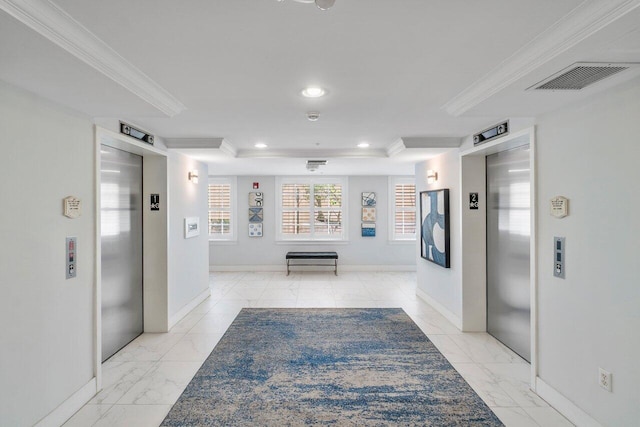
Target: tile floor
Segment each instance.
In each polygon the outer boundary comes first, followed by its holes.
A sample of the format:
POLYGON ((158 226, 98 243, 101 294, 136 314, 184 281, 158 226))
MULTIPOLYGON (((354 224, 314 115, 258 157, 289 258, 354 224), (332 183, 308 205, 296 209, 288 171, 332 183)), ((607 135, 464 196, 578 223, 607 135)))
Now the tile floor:
POLYGON ((242 307, 402 307, 471 386, 507 426, 572 426, 569 422, 529 389, 529 364, 486 333, 462 333, 430 306, 415 296, 416 273, 343 272, 337 277, 330 272, 309 272, 293 273, 287 278, 284 273, 268 272, 215 273, 210 276, 211 296, 197 307, 167 334, 143 334, 103 364, 103 390, 68 421, 65 427, 108 426, 158 426, 242 307))

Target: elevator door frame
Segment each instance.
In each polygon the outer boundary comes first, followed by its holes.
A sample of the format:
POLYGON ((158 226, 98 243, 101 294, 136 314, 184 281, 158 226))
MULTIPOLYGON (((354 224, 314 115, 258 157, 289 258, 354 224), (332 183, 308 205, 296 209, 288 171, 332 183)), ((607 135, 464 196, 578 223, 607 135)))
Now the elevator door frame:
POLYGON ((486 259, 486 156, 529 144, 530 178, 530 304, 531 367, 530 386, 535 392, 538 369, 537 332, 537 243, 536 220, 537 209, 536 196, 536 162, 535 127, 529 127, 497 139, 488 143, 466 149, 462 148, 461 154, 461 173, 462 225, 461 240, 463 256, 462 263, 462 331, 471 331, 486 332, 487 318, 486 298, 487 294, 486 259), (469 210, 468 203, 469 192, 478 192, 480 196, 480 205, 478 210, 469 210))
POLYGON ((95 187, 96 201, 94 206, 96 218, 96 266, 94 308, 94 373, 96 380, 96 393, 102 389, 102 330, 101 307, 102 300, 101 225, 101 144, 143 157, 142 198, 143 269, 143 332, 168 332, 168 310, 168 174, 167 153, 151 145, 140 142, 130 137, 96 126, 95 131, 95 187), (149 194, 160 194, 160 211, 150 212, 149 194))

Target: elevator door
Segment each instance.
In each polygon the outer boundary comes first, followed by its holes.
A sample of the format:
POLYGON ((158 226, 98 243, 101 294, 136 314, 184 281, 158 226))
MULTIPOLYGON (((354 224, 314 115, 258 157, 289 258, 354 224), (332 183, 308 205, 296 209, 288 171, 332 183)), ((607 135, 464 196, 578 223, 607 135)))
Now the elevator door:
POLYGON ((106 146, 101 146, 101 273, 102 353, 103 362, 143 332, 143 307, 142 292, 143 288, 142 261, 142 157, 106 146))
POLYGON ((487 331, 526 360, 530 362, 530 175, 529 146, 489 155, 486 159, 487 183, 487 331))

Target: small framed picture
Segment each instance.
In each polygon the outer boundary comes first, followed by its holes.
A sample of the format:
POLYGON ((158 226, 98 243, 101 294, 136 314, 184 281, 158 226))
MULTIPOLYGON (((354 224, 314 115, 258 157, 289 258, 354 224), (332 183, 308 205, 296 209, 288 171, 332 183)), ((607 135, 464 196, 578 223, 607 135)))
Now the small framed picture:
POLYGON ((362 223, 361 228, 361 236, 364 237, 375 237, 376 233, 376 224, 374 223, 362 223))
POLYGON ((263 193, 261 192, 250 192, 249 195, 249 207, 262 207, 263 205, 263 193))
POLYGON ((363 207, 362 210, 362 221, 365 222, 375 222, 376 220, 376 208, 370 207, 363 207))
POLYGON ((376 192, 363 192, 362 195, 362 206, 371 207, 375 207, 377 202, 376 196, 376 192))
POLYGON ((263 221, 263 208, 254 207, 250 207, 249 210, 249 222, 252 223, 262 223, 263 221))
POLYGON ((261 223, 250 223, 249 226, 249 237, 262 237, 263 235, 263 224, 261 223))

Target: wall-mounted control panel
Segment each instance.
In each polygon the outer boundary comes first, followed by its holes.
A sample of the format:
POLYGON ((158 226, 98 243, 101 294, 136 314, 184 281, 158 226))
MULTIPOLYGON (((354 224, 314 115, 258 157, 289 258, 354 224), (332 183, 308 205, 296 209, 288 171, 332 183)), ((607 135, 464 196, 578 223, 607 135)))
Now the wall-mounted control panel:
POLYGON ((554 276, 560 278, 565 279, 565 237, 554 237, 554 276))
POLYGON ((76 277, 77 253, 77 237, 66 237, 66 278, 68 279, 76 277))

